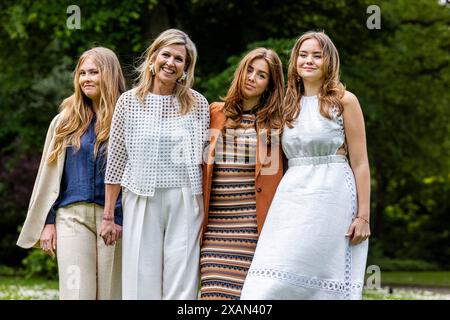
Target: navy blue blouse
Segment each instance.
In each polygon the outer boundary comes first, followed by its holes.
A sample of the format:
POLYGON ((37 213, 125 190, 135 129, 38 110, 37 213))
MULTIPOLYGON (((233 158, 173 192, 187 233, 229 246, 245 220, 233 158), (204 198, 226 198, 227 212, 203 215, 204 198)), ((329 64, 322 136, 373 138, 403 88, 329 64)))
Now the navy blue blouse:
MULTIPOLYGON (((86 132, 81 137, 80 144, 80 148, 77 152, 73 147, 67 147, 64 167, 59 196, 50 210, 46 220, 46 224, 54 224, 55 222, 57 209, 75 203, 80 202, 95 203, 104 207, 105 195, 105 188, 104 179, 106 167, 106 157, 104 154, 104 148, 100 147, 97 153, 97 156, 94 160, 94 148, 96 140, 95 129, 96 118, 95 115, 86 132)), ((119 194, 115 208, 115 223, 122 226, 122 213, 121 194, 119 194)))

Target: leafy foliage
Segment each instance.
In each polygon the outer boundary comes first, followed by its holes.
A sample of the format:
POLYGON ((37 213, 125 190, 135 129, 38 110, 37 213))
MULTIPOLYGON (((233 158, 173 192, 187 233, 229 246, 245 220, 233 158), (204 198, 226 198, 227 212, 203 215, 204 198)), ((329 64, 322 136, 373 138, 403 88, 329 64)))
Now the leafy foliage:
POLYGON ((369 253, 380 258, 426 260, 445 268, 450 268, 449 224, 450 112, 449 70, 450 28, 450 8, 429 0, 405 1, 378 0, 381 11, 381 30, 370 30, 366 27, 367 7, 372 4, 370 0, 304 1, 286 0, 281 3, 265 0, 240 1, 236 0, 145 0, 129 1, 107 0, 97 1, 81 0, 76 3, 81 8, 81 29, 69 30, 66 25, 68 2, 53 2, 22 0, 0 2, 0 144, 2 169, 0 173, 0 209, 2 213, 0 251, 0 262, 16 265, 26 254, 15 246, 18 227, 23 221, 34 181, 47 128, 60 103, 72 90, 72 73, 78 56, 89 47, 101 45, 111 48, 118 54, 130 86, 134 66, 152 38, 165 28, 176 27, 185 30, 198 46, 199 58, 196 73, 196 88, 212 102, 225 95, 238 62, 247 51, 259 46, 271 47, 278 52, 286 69, 292 45, 300 34, 308 30, 325 30, 333 40, 340 53, 343 83, 359 98, 365 117, 372 181, 372 218, 373 236, 369 253))
POLYGON ((24 273, 26 278, 38 277, 42 277, 46 279, 57 279, 57 266, 56 259, 52 259, 45 253, 42 250, 36 249, 30 251, 30 254, 22 261, 24 268, 24 273))

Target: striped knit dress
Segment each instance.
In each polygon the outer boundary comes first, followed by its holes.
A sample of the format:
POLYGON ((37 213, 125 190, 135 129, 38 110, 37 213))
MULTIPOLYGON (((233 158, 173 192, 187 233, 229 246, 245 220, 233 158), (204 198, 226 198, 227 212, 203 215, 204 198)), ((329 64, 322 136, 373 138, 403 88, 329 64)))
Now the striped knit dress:
POLYGON ((217 143, 215 153, 215 163, 213 175, 207 228, 204 235, 200 257, 201 279, 201 299, 225 299, 238 300, 249 268, 254 254, 258 237, 256 214, 255 181, 256 148, 257 140, 254 114, 244 112, 239 128, 225 130, 222 137, 217 143))

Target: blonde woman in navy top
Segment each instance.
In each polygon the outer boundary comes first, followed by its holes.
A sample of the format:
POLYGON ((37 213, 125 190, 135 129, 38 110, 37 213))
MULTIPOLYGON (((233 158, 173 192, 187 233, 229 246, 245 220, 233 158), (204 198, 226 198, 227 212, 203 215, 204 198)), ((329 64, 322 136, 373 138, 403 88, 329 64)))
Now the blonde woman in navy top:
MULTIPOLYGON (((102 47, 97 47, 84 52, 81 56, 75 69, 74 86, 74 93, 62 102, 59 114, 53 119, 47 134, 42 159, 33 191, 26 220, 18 241, 18 245, 25 248, 30 248, 39 242, 42 249, 51 256, 56 256, 58 262, 60 299, 121 299, 120 265, 121 267, 120 242, 113 246, 107 246, 99 234, 103 216, 104 197, 105 193, 104 180, 110 126, 116 101, 125 88, 125 84, 119 61, 113 51, 102 47)), ((122 215, 121 198, 115 202, 115 218, 114 225, 118 233, 121 234, 122 215)))

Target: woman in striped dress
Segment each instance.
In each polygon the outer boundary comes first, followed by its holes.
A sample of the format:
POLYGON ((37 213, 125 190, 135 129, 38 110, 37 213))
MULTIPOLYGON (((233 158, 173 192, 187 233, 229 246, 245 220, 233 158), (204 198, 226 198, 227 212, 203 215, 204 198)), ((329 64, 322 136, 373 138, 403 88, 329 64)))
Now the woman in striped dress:
POLYGON ((201 268, 201 299, 239 299, 241 290, 255 251, 257 241, 267 212, 283 172, 282 155, 279 140, 281 124, 281 109, 283 94, 283 75, 281 62, 275 51, 264 48, 257 48, 248 53, 239 64, 232 83, 224 102, 212 104, 210 108, 211 121, 209 143, 207 150, 207 162, 204 166, 203 177, 204 206, 206 215, 200 260, 201 268))

